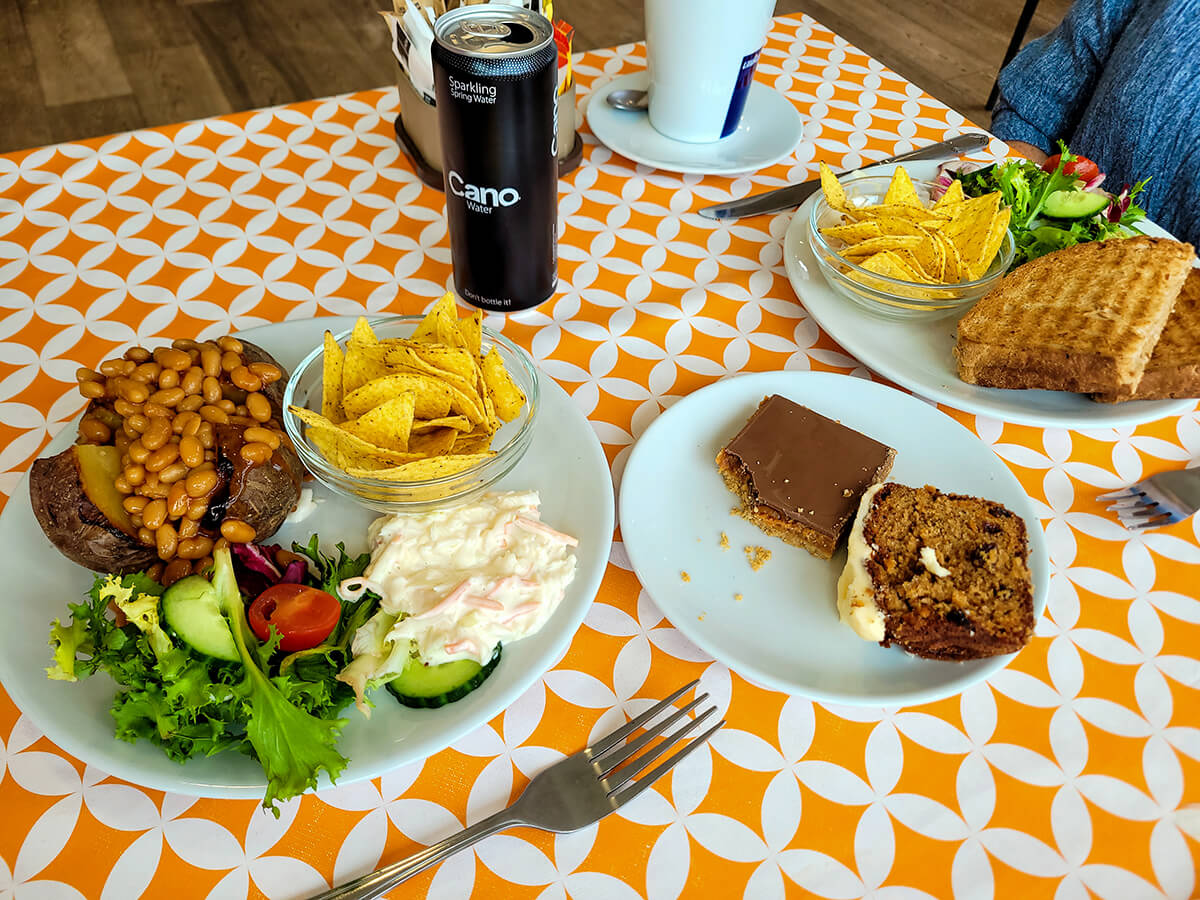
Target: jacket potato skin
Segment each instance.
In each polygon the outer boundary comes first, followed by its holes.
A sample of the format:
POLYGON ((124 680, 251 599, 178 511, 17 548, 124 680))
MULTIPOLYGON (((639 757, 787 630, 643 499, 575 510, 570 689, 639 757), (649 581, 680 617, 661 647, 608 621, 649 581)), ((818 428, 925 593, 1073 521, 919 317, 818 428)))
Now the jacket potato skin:
MULTIPOLYGON (((112 520, 93 502, 84 486, 78 453, 82 445, 75 445, 55 456, 36 459, 30 471, 29 489, 33 512, 47 537, 61 553, 81 566, 99 572, 123 574, 143 570, 157 560, 156 549, 144 545, 120 523, 112 520)), ((116 494, 111 481, 106 488, 116 494)), ((95 489, 106 490, 98 484, 95 489)))
POLYGON ((230 426, 217 426, 217 441, 219 449, 218 469, 225 482, 220 499, 210 507, 210 517, 203 522, 215 533, 221 517, 242 520, 253 527, 258 541, 268 538, 278 530, 299 500, 304 471, 301 461, 290 446, 282 442, 267 463, 248 467, 240 462, 238 451, 242 443, 241 430, 230 426))

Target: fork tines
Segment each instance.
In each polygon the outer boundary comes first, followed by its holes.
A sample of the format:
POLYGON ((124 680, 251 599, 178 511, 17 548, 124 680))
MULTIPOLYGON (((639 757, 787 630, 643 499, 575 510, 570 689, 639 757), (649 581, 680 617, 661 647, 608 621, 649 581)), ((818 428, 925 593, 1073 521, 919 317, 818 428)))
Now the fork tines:
POLYGON ((1140 483, 1100 495, 1096 499, 1106 503, 1108 510, 1115 512, 1122 525, 1131 532, 1136 532, 1169 525, 1181 521, 1183 517, 1149 492, 1141 488, 1140 483))
POLYGON ((610 799, 618 806, 631 800, 703 743, 725 723, 722 719, 691 739, 679 750, 638 779, 634 779, 661 756, 694 731, 717 711, 715 706, 710 706, 667 735, 668 730, 708 698, 708 694, 701 694, 660 721, 646 725, 670 707, 681 696, 698 685, 698 681, 693 681, 633 719, 623 727, 604 737, 586 751, 598 776, 604 779, 610 799), (644 725, 647 732, 626 743, 627 738, 644 725), (642 753, 651 743, 660 738, 659 743, 642 753), (628 762, 618 773, 614 771, 628 762))

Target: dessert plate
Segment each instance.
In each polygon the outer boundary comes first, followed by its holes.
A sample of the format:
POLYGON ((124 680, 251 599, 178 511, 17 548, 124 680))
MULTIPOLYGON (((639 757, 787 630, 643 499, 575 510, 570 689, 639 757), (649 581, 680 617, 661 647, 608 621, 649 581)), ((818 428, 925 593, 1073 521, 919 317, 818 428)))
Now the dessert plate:
MULTIPOLYGON (((541 632, 505 646, 503 660, 485 684, 465 698, 439 710, 401 708, 383 690, 375 693, 376 707, 369 722, 351 706, 342 714, 349 720, 338 747, 349 761, 337 784, 367 779, 436 753, 504 710, 563 655, 591 603, 607 565, 614 523, 613 491, 607 460, 588 421, 557 383, 541 376, 541 408, 532 442, 521 462, 497 484, 497 490, 538 488, 545 521, 579 538, 576 576, 559 607, 541 632)), ((43 534, 31 510, 27 476, 17 484, 0 520, 0 562, 10 571, 37 575, 12 581, 0 595, 0 680, 18 707, 59 747, 108 773, 145 787, 201 797, 261 798, 266 785, 259 763, 233 752, 177 764, 148 742, 132 744, 115 740, 109 709, 115 685, 103 674, 72 684, 47 680, 44 670, 50 661, 47 640, 52 618, 68 616, 67 603, 77 602, 92 585, 92 574, 62 557, 43 534)), ((301 522, 288 523, 271 540, 286 546, 317 532, 327 554, 341 540, 352 554, 366 549, 366 526, 377 515, 310 482, 319 509, 301 522)), ((329 328, 336 333, 353 327, 353 317, 289 321, 243 332, 291 370, 329 328)), ((68 446, 76 430, 70 425, 43 451, 50 455, 68 446)))
POLYGON ((837 618, 835 585, 846 558, 842 548, 827 562, 769 536, 730 511, 739 504, 716 469, 715 454, 737 433, 765 395, 779 394, 887 444, 898 450, 889 480, 995 499, 1023 518, 1028 530, 1036 618, 1045 607, 1050 570, 1043 530, 1021 485, 991 449, 963 426, 922 400, 873 381, 830 373, 782 372, 746 375, 717 382, 677 402, 652 423, 633 448, 622 477, 618 507, 622 537, 635 572, 661 611, 695 644, 749 680, 770 688, 824 702, 905 707, 953 695, 1004 667, 1013 655, 956 663, 925 660, 863 640, 837 618), (769 549, 771 556, 757 571, 749 564, 745 547, 769 549))
MULTIPOLYGON (((928 321, 920 319, 895 320, 874 316, 832 290, 821 273, 809 244, 810 209, 820 195, 815 195, 798 208, 786 233, 784 251, 787 274, 799 299, 822 328, 845 349, 877 373, 925 397, 965 411, 1026 425, 1083 429, 1130 426, 1186 412, 1196 404, 1194 399, 1098 403, 1083 395, 1059 391, 995 389, 968 384, 957 377, 953 355, 956 323, 968 311, 928 321)), ((914 179, 931 181, 939 165, 935 162, 912 162, 903 165, 914 179)), ((1145 234, 1158 237, 1172 237, 1153 223, 1143 222, 1138 226, 1145 234)), ((872 174, 888 174, 897 167, 893 165, 871 170, 872 174)))
POLYGON ((775 163, 792 153, 802 136, 803 126, 798 109, 785 97, 759 82, 752 83, 741 121, 736 131, 728 137, 711 143, 691 143, 668 138, 651 126, 647 113, 615 109, 607 104, 605 97, 614 90, 647 88, 647 73, 643 71, 621 76, 593 91, 587 105, 586 119, 596 137, 611 149, 635 162, 674 172, 725 175, 759 170, 775 163))

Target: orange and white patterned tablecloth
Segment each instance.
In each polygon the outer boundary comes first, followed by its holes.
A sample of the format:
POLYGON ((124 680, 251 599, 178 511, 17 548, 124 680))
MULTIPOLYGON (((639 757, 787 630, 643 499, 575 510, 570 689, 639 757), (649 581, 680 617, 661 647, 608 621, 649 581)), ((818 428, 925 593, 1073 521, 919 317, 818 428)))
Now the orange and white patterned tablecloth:
MULTIPOLYGON (((565 658, 505 713, 426 762, 289 803, 278 822, 251 801, 198 800, 123 784, 57 749, 0 691, 0 898, 295 897, 407 854, 504 805, 532 774, 693 676, 714 696, 729 725, 654 790, 596 827, 560 837, 520 830, 492 837, 392 894, 440 898, 919 897, 1189 898, 1196 895, 1200 800, 1200 616, 1197 521, 1131 538, 1100 508, 1094 494, 1200 457, 1200 416, 1195 412, 1132 429, 1079 432, 1019 427, 946 409, 995 449, 1033 497, 1048 534, 1053 573, 1048 607, 1032 644, 998 675, 955 698, 910 709, 836 707, 755 688, 687 643, 639 588, 618 539, 599 595, 565 658)), ((395 90, 380 90, 0 156, 0 489, 7 496, 52 435, 78 412, 73 371, 155 336, 208 336, 288 318, 424 310, 451 282, 442 195, 421 185, 394 144, 395 90)), ((787 284, 781 251, 788 215, 714 224, 691 211, 703 205, 813 176, 819 159, 844 168, 959 132, 965 120, 808 18, 777 18, 757 76, 793 100, 807 119, 805 139, 786 163, 745 178, 681 176, 636 166, 585 136, 584 164, 561 182, 560 292, 539 310, 488 322, 527 348, 590 418, 619 476, 631 444, 669 402, 728 374, 788 368, 869 374, 816 327, 787 284)), ((645 64, 640 45, 583 54, 575 67, 582 90, 645 64)))

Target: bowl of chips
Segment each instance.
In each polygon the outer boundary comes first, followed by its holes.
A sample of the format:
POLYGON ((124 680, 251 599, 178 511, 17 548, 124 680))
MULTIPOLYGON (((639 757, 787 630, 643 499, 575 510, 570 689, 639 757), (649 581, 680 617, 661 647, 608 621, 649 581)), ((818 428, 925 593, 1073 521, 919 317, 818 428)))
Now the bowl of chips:
POLYGON ((890 318, 935 318, 968 308, 1001 279, 1014 258, 1015 245, 1008 227, 1010 212, 997 193, 966 199, 958 181, 934 201, 935 184, 913 181, 901 166, 890 176, 863 175, 841 181, 822 163, 822 194, 813 205, 810 217, 810 246, 827 281, 835 290, 871 312, 890 318))
POLYGON ((499 333, 482 326, 480 313, 459 320, 452 295, 447 295, 425 316, 398 316, 368 320, 361 317, 352 330, 336 335, 326 331, 323 345, 313 350, 295 370, 284 395, 284 426, 306 468, 326 487, 380 513, 419 512, 482 492, 512 470, 529 446, 539 405, 538 373, 527 353, 499 333))

